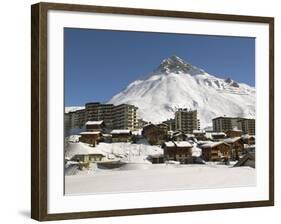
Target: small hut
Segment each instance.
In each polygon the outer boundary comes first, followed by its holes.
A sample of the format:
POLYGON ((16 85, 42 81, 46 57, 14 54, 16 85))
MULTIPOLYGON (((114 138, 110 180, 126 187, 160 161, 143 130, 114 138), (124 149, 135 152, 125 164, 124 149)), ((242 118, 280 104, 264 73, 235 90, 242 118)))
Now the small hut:
POLYGON ((79 141, 89 144, 90 144, 94 147, 98 144, 101 137, 101 133, 99 132, 82 132, 80 133, 81 137, 80 136, 79 141))
POLYGON ((105 128, 105 126, 104 121, 100 120, 101 121, 88 121, 85 123, 86 129, 86 131, 97 131, 102 132, 105 128))
POLYGON ((111 131, 112 138, 112 142, 130 142, 132 139, 132 132, 130 130, 124 129, 116 129, 111 131))

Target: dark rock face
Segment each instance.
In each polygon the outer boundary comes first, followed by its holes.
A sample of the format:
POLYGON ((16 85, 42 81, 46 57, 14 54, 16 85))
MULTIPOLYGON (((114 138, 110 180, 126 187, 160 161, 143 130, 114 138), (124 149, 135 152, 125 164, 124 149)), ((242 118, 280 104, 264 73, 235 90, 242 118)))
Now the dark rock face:
POLYGON ((173 73, 179 74, 180 73, 188 73, 192 75, 201 74, 205 72, 201 69, 197 68, 194 66, 186 62, 182 59, 177 56, 174 55, 170 57, 162 61, 162 62, 155 71, 155 73, 162 73, 166 74, 173 73))
POLYGON ((226 79, 225 80, 226 83, 231 83, 233 81, 229 78, 228 78, 226 79))
POLYGON ((233 87, 237 87, 238 89, 239 85, 237 82, 234 82, 230 85, 233 87))
POLYGON ((235 87, 237 87, 238 89, 239 85, 239 84, 233 80, 229 78, 228 78, 224 80, 225 82, 230 84, 230 86, 235 87))

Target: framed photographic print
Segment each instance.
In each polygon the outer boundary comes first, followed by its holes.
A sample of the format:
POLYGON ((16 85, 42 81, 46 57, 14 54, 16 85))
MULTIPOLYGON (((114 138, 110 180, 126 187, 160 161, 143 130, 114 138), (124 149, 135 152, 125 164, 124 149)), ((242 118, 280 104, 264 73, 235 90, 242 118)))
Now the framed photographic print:
POLYGON ((249 207, 274 206, 274 18, 189 12, 48 3, 32 4, 32 67, 32 218, 42 221, 51 220, 177 212, 249 207))

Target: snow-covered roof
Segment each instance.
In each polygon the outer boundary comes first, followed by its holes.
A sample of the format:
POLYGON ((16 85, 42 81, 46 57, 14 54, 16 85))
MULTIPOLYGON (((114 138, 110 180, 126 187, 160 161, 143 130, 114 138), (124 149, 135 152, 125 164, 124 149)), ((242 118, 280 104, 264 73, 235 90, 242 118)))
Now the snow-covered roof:
POLYGON ((203 130, 193 130, 193 134, 205 134, 205 131, 203 130))
POLYGON ((222 135, 226 136, 227 135, 223 132, 214 132, 210 134, 213 135, 222 135))
POLYGON ((126 129, 114 129, 116 130, 112 130, 111 133, 112 134, 129 134, 132 132, 130 130, 126 129))
POLYGON ((241 139, 241 137, 232 137, 234 138, 230 138, 224 139, 225 144, 226 143, 233 143, 241 139))
POLYGON ((243 140, 244 139, 255 138, 255 136, 253 135, 246 134, 241 136, 243 140))
POLYGON ((98 131, 92 132, 88 131, 90 132, 81 132, 80 135, 97 135, 101 133, 98 131))
POLYGON ((211 142, 201 145, 201 148, 204 148, 202 149, 207 148, 212 148, 222 144, 226 144, 223 142, 211 142))
POLYGON ((192 145, 187 141, 180 141, 176 142, 170 141, 169 142, 165 142, 164 145, 167 147, 192 147, 192 145))
POLYGON ((205 141, 206 140, 201 140, 196 143, 199 145, 203 145, 208 143, 212 143, 213 142, 208 140, 207 142, 207 140, 205 141))
POLYGON ((156 153, 158 154, 149 155, 150 158, 160 158, 164 156, 163 153, 156 153))
POLYGON ((192 145, 187 141, 178 141, 180 142, 175 142, 176 146, 179 147, 192 147, 192 145))
POLYGON ((170 141, 166 142, 163 144, 167 147, 174 147, 175 146, 174 142, 170 141))
POLYGON ((101 125, 103 122, 103 120, 99 120, 101 121, 88 121, 84 124, 87 125, 101 125))

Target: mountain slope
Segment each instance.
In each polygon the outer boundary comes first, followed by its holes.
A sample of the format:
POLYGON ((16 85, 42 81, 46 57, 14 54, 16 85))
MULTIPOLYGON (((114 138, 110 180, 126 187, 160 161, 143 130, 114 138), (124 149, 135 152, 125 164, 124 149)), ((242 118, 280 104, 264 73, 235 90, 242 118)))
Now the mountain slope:
POLYGON ((126 89, 111 98, 109 102, 116 105, 124 103, 132 104, 138 107, 138 114, 142 119, 156 123, 169 119, 174 117, 174 112, 179 108, 197 109, 201 123, 201 127, 205 127, 211 124, 212 118, 219 116, 230 116, 255 117, 255 88, 242 83, 238 83, 230 79, 225 80, 209 74, 202 70, 184 61, 176 55, 164 60, 154 72, 147 78, 143 80, 137 80, 128 85, 126 89))

